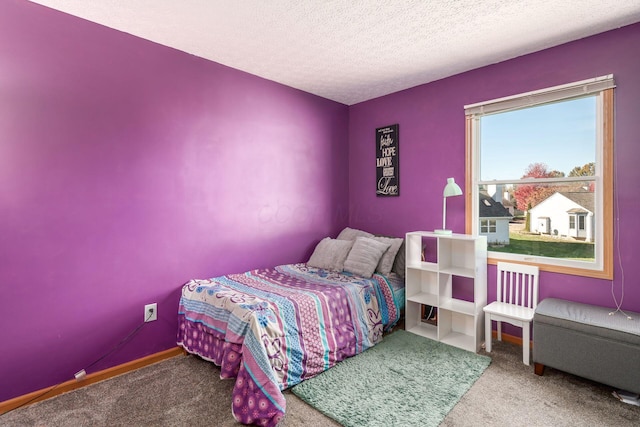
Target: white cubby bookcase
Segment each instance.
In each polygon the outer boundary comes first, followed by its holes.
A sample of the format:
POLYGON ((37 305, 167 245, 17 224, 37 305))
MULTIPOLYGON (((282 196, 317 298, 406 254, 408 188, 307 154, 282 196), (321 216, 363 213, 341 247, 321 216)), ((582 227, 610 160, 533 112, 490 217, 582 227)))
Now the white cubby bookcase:
POLYGON ((405 326, 407 331, 474 352, 478 352, 483 342, 484 328, 484 317, 483 308, 487 302, 487 245, 486 236, 476 236, 460 234, 439 234, 432 232, 419 231, 406 233, 405 326), (427 323, 422 318, 422 305, 437 307, 437 324, 427 323))

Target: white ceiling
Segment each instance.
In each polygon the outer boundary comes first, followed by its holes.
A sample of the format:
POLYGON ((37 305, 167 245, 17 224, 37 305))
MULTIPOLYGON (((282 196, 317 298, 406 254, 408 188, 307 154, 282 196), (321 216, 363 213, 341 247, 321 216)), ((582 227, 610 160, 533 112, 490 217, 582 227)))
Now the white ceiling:
POLYGON ((271 80, 349 105, 476 68, 640 21, 640 0, 324 0, 30 0, 58 10, 271 80))

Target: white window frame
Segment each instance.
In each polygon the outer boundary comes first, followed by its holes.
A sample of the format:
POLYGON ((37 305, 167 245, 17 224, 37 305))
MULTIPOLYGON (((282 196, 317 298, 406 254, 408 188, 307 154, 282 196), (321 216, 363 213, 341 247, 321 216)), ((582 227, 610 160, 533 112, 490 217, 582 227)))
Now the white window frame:
MULTIPOLYGON (((590 79, 464 106, 465 110, 466 168, 465 193, 466 203, 466 233, 475 235, 479 234, 479 186, 486 184, 512 183, 499 181, 483 182, 480 178, 480 151, 477 146, 480 142, 480 119, 483 115, 502 112, 576 98, 588 95, 596 96, 597 113, 596 170, 595 183, 596 187, 595 216, 597 221, 595 240, 595 262, 587 262, 574 260, 489 251, 489 263, 496 263, 502 260, 538 265, 541 270, 607 279, 613 279, 613 90, 615 86, 613 74, 590 79)), ((545 179, 530 179, 536 183, 544 183, 545 179)))
POLYGON ((497 225, 496 220, 482 219, 480 221, 480 233, 483 234, 487 234, 496 233, 497 231, 497 225), (482 231, 483 227, 487 231, 482 231))

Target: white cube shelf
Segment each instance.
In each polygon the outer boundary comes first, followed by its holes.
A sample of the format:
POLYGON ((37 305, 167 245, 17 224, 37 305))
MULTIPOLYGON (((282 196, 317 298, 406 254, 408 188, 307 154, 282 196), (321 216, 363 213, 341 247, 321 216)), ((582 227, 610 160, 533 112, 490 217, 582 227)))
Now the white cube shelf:
POLYGON ((484 339, 484 317, 483 308, 487 302, 487 245, 486 236, 476 236, 457 234, 445 235, 420 231, 407 233, 406 237, 405 316, 405 326, 407 331, 417 334, 471 351, 478 352, 484 339), (455 298, 457 281, 472 281, 473 297, 470 300, 455 298), (437 308, 437 326, 422 321, 422 305, 429 305, 437 308), (426 242, 429 249, 435 247, 435 253, 429 253, 423 260, 423 250, 426 242))

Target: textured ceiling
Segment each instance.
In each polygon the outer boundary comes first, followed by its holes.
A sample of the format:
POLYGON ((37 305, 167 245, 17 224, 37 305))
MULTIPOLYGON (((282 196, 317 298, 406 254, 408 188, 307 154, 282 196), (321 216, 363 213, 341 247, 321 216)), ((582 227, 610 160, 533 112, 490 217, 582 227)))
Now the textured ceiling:
POLYGON ((343 0, 30 0, 43 5, 305 91, 349 105, 476 68, 640 21, 640 0, 343 0))

